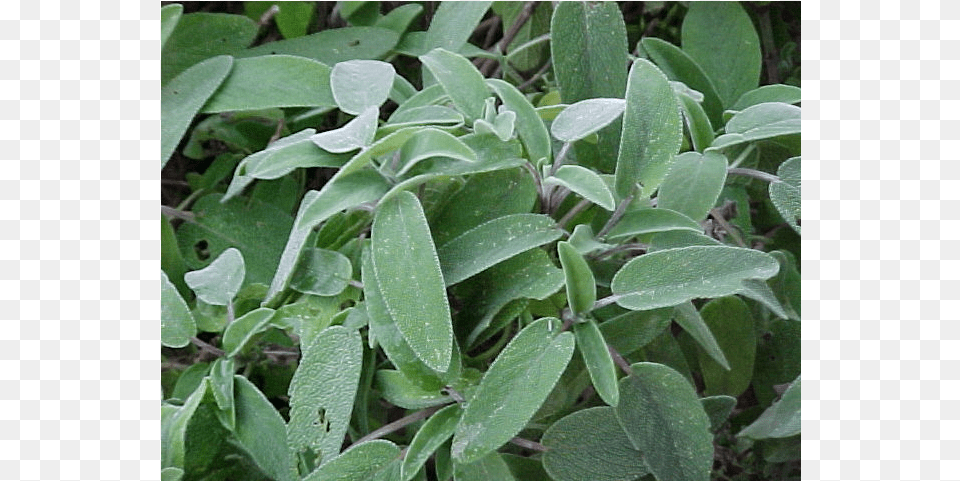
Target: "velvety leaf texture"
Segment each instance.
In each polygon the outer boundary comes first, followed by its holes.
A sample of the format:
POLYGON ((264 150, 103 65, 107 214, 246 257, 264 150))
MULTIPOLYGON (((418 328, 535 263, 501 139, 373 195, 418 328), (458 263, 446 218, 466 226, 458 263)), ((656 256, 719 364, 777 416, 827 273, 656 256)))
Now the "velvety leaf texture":
POLYGON ((716 87, 724 106, 732 106, 742 94, 757 87, 761 70, 761 55, 759 38, 750 18, 738 2, 695 2, 690 5, 690 9, 683 22, 681 35, 683 50, 700 65, 716 87))
POLYGON ((658 208, 667 208, 681 213, 695 220, 703 220, 716 203, 727 175, 727 159, 721 154, 712 151, 702 155, 694 152, 687 152, 677 156, 660 189, 658 197, 658 208))
POLYGON ((275 479, 284 481, 300 479, 296 471, 296 462, 293 451, 287 446, 286 427, 282 417, 259 389, 245 377, 236 374, 234 378, 234 395, 236 406, 237 425, 234 431, 240 443, 263 471, 275 479))
POLYGON ((165 272, 161 272, 161 341, 164 346, 177 348, 187 346, 190 342, 190 337, 196 334, 196 326, 194 318, 187 305, 165 272))
POLYGON ((610 406, 616 406, 619 402, 619 393, 617 383, 617 371, 606 343, 596 323, 592 320, 573 325, 576 342, 595 388, 600 397, 610 406))
POLYGON ((295 38, 270 42, 236 53, 237 57, 255 57, 267 55, 289 55, 310 58, 328 65, 334 65, 341 62, 359 59, 374 60, 384 56, 395 46, 399 38, 398 32, 378 27, 347 27, 326 30, 313 34, 295 38))
POLYGON ((777 183, 771 183, 769 187, 769 193, 771 200, 781 215, 797 233, 800 233, 801 205, 801 194, 800 157, 794 157, 787 160, 779 167, 778 172, 781 182, 777 183))
POLYGON ((433 414, 417 432, 409 446, 402 467, 402 477, 404 481, 412 479, 416 473, 427 461, 432 454, 448 439, 452 436, 454 432, 462 414, 461 405, 451 405, 433 414))
POLYGON ((554 423, 543 435, 541 443, 549 449, 543 456, 543 466, 555 481, 612 481, 635 480, 648 473, 641 454, 632 444, 617 420, 614 408, 605 406, 584 409, 573 413, 554 423))
POLYGON ((398 459, 401 451, 393 442, 378 439, 362 443, 351 447, 339 456, 318 468, 302 480, 307 481, 369 481, 393 468, 392 463, 398 459))
POLYGON ((578 253, 574 247, 567 242, 559 242, 557 248, 560 261, 564 271, 567 296, 568 303, 574 314, 585 314, 593 309, 593 305, 596 300, 596 283, 593 273, 584 258, 578 253))
POLYGON ((737 437, 746 437, 754 439, 781 438, 800 434, 800 410, 801 398, 800 381, 798 377, 787 389, 781 398, 765 411, 756 421, 739 432, 737 437))
POLYGON ((211 113, 242 110, 252 110, 279 107, 336 107, 330 86, 330 67, 312 59, 286 55, 277 55, 239 59, 235 61, 231 72, 218 90, 203 106, 203 113, 211 113))
POLYGON ((163 120, 161 128, 161 167, 165 165, 189 127, 193 119, 210 96, 214 93, 230 72, 234 60, 228 56, 217 56, 193 66, 169 82, 161 91, 161 115, 163 120))
POLYGON ((467 119, 471 123, 476 119, 481 118, 485 100, 490 94, 483 77, 470 61, 460 55, 441 48, 437 48, 419 57, 424 66, 432 73, 457 108, 467 119))
POLYGON ((704 380, 706 395, 726 395, 737 397, 747 389, 753 376, 754 364, 756 353, 756 337, 753 318, 746 303, 737 297, 732 296, 712 300, 701 308, 701 314, 705 323, 713 333, 717 342, 729 361, 729 369, 725 369, 704 353, 697 352, 704 380))
POLYGON ((237 249, 230 247, 223 252, 213 262, 203 269, 186 273, 183 278, 187 284, 204 302, 214 305, 226 305, 230 303, 242 286, 245 273, 245 267, 242 254, 237 249))
POLYGON ((387 98, 393 85, 394 69, 392 65, 388 63, 374 60, 352 60, 338 63, 334 66, 330 74, 330 86, 333 97, 341 110, 347 113, 357 115, 371 107, 379 107, 387 98))

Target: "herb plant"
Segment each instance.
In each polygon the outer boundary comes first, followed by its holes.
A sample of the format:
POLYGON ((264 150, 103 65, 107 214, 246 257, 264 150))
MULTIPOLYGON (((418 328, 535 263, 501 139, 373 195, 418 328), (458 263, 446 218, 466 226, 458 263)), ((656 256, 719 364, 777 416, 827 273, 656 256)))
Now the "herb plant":
POLYGON ((163 479, 388 480, 615 480, 799 479, 799 375, 800 91, 796 83, 793 5, 764 2, 529 2, 231 2, 212 7, 242 11, 184 13, 191 5, 162 6, 162 211, 163 479))

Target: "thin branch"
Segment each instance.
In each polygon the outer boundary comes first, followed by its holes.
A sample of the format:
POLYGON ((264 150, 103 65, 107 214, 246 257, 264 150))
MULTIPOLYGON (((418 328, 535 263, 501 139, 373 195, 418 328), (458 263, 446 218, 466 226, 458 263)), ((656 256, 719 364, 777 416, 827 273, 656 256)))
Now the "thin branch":
POLYGON ((729 224, 717 208, 712 208, 709 215, 736 241, 739 246, 747 248, 748 246, 733 226, 729 224))
POLYGON ((191 337, 190 340, 193 344, 201 349, 214 355, 218 357, 222 357, 226 355, 225 351, 222 350, 203 341, 196 337, 191 337))
POLYGON ((601 230, 597 233, 596 237, 601 238, 607 234, 619 221, 625 213, 627 207, 632 201, 634 197, 633 193, 622 200, 608 221, 601 230))
MULTIPOLYGON (((532 15, 534 9, 539 2, 534 1, 526 3, 513 24, 506 32, 501 40, 493 48, 495 52, 501 53, 505 52, 507 48, 517 35, 519 31, 532 15)), ((495 59, 488 59, 480 70, 484 77, 489 77, 494 66, 499 62, 495 59)))
POLYGON ((196 222, 194 214, 190 212, 184 212, 168 206, 161 205, 161 213, 170 217, 177 218, 181 219, 188 222, 196 222))
POLYGON ((558 227, 564 228, 567 223, 576 215, 584 210, 592 204, 592 202, 586 199, 583 199, 577 204, 568 211, 558 222, 558 227))
POLYGON ((780 76, 778 67, 779 59, 779 53, 776 47, 773 35, 770 14, 770 5, 762 7, 755 7, 755 12, 758 20, 760 33, 760 38, 763 48, 763 59, 767 72, 767 83, 774 84, 780 83, 780 76))
POLYGON ((351 280, 348 280, 348 285, 355 287, 362 290, 364 287, 363 283, 359 281, 353 279, 349 279, 351 280))
POLYGON ((629 364, 615 348, 611 345, 607 343, 608 350, 615 363, 628 375, 632 374, 629 364))
POLYGON ((280 10, 278 5, 274 4, 266 11, 262 15, 257 23, 258 27, 262 27, 267 25, 280 10))
POLYGON ((540 443, 533 441, 517 437, 513 437, 510 442, 518 446, 531 450, 541 452, 545 452, 549 449, 540 443))
POLYGON ((648 245, 640 243, 629 243, 613 247, 593 255, 587 256, 594 260, 599 260, 619 252, 638 250, 641 251, 646 251, 649 247, 648 245))
POLYGON ((373 440, 397 431, 413 423, 428 417, 445 406, 445 405, 426 408, 387 424, 373 431, 356 441, 353 445, 357 445, 367 441, 373 440))
POLYGON ((783 181, 778 176, 754 169, 735 167, 727 169, 728 174, 738 175, 750 177, 772 183, 779 183, 783 181))
POLYGON ((525 88, 528 87, 543 76, 550 68, 552 64, 552 60, 548 60, 541 69, 530 78, 525 81, 516 88, 521 91, 525 88))
POLYGON ((530 163, 531 162, 527 162, 522 165, 530 172, 532 176, 536 186, 537 192, 541 202, 541 211, 545 211, 543 210, 546 209, 546 200, 544 191, 540 175, 535 166, 530 163))
POLYGON ((596 301, 590 311, 598 309, 614 303, 622 297, 621 295, 613 295, 600 299, 596 301))

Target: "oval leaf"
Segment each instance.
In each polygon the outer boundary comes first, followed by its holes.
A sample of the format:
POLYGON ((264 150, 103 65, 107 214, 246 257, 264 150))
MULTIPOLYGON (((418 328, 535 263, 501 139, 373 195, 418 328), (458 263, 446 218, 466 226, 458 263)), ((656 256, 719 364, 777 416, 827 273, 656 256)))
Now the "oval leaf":
POLYGON ((714 140, 711 148, 723 148, 738 144, 788 135, 800 134, 801 109, 796 106, 775 102, 771 102, 751 106, 733 116, 728 122, 725 128, 725 134, 721 135, 714 140))
POLYGON ((161 342, 164 346, 177 348, 184 347, 190 343, 190 338, 196 334, 197 330, 195 321, 189 308, 165 272, 161 271, 161 342))
POLYGON ((682 214, 671 210, 657 207, 659 208, 645 208, 627 212, 610 232, 606 235, 606 239, 612 241, 622 240, 639 235, 661 232, 674 231, 685 231, 696 234, 702 233, 703 229, 696 221, 682 214))
POLYGON ((242 254, 236 249, 231 247, 222 252, 213 262, 203 269, 186 273, 183 278, 187 284, 196 294, 198 298, 211 305, 226 305, 230 303, 242 286, 245 274, 245 266, 242 254))
POLYGON ((276 55, 239 59, 235 60, 231 73, 216 92, 203 107, 203 113, 211 113, 242 110, 253 110, 282 107, 336 107, 330 84, 330 67, 318 61, 306 58, 287 55, 276 55))
POLYGON ((355 115, 359 114, 371 107, 380 107, 387 99, 392 88, 395 71, 392 64, 374 60, 351 60, 338 63, 334 66, 330 74, 330 87, 337 106, 344 112, 355 115))
POLYGON ((541 443, 549 449, 543 456, 543 467, 555 481, 617 481, 638 479, 648 473, 641 454, 631 443, 616 417, 614 408, 605 406, 584 409, 573 413, 555 422, 543 435, 541 443))
POLYGON ((681 374, 662 364, 648 363, 638 363, 631 366, 632 374, 620 381, 620 389, 622 401, 616 409, 616 416, 633 445, 642 452, 647 467, 657 479, 684 481, 705 481, 710 479, 710 471, 713 464, 713 436, 709 431, 710 423, 693 388, 681 374))
POLYGON ((598 98, 585 100, 572 104, 561 112, 554 120, 551 126, 551 131, 554 137, 563 142, 573 142, 584 138, 596 132, 610 124, 621 116, 626 105, 624 99, 612 98, 598 98))
POLYGON ((239 353, 254 336, 264 330, 270 325, 270 321, 275 311, 269 308, 259 308, 245 314, 228 325, 224 331, 221 343, 229 358, 239 353))
POLYGON ((449 367, 453 338, 449 307, 444 286, 444 279, 427 222, 419 201, 414 195, 408 192, 402 192, 378 206, 371 232, 371 256, 374 272, 387 308, 397 327, 411 348, 426 365, 439 372, 444 372, 449 367))
POLYGON ((641 195, 648 197, 656 190, 667 172, 682 143, 682 129, 680 109, 672 87, 666 77, 656 66, 644 59, 638 59, 630 69, 626 94, 626 107, 623 120, 623 136, 618 155, 616 171, 616 189, 619 196, 624 197, 629 196, 635 184, 639 183, 643 189, 641 195))
POLYGON ((610 406, 616 406, 619 402, 619 392, 617 384, 617 371, 606 343, 596 323, 592 319, 586 322, 574 324, 573 328, 577 345, 586 365, 593 384, 601 398, 610 406))
POLYGON ((393 467, 392 463, 400 457, 400 450, 393 442, 378 439, 352 446, 343 453, 315 470, 302 480, 307 481, 368 481, 389 471, 393 467))
POLYGON ((677 46, 658 38, 652 37, 647 37, 642 39, 641 43, 644 50, 670 80, 682 82, 690 88, 695 90, 703 95, 703 109, 708 116, 712 125, 722 125, 723 105, 713 83, 697 62, 677 46))
POLYGON ((340 326, 333 326, 323 330, 308 346, 301 346, 302 358, 289 386, 290 408, 290 420, 287 426, 287 438, 291 449, 298 453, 308 448, 322 457, 322 464, 335 458, 339 452, 349 423, 360 376, 363 348, 359 333, 340 326))
POLYGON ((404 174, 420 161, 434 157, 445 157, 468 162, 477 162, 477 154, 469 147, 456 137, 441 130, 431 128, 419 131, 403 145, 400 151, 400 161, 402 165, 396 173, 399 177, 404 174))
POLYGON ((492 2, 488 1, 472 1, 470 2, 441 2, 433 16, 426 34, 425 43, 426 48, 430 49, 438 47, 451 51, 457 51, 466 44, 468 39, 490 6, 492 2))
POLYGON ((320 296, 333 296, 339 294, 345 289, 352 277, 353 270, 350 260, 345 256, 337 251, 315 248, 310 248, 303 253, 298 265, 291 278, 291 288, 302 293, 320 296))
POLYGON ((725 369, 703 351, 698 350, 698 356, 705 387, 704 394, 709 396, 718 395, 726 395, 737 397, 747 389, 752 379, 757 345, 753 317, 746 303, 736 296, 732 296, 712 300, 702 307, 700 313, 706 325, 713 334, 717 343, 729 362, 729 369, 725 369))
POLYGON ((731 106, 744 93, 757 87, 761 70, 761 53, 759 39, 750 17, 737 2, 696 2, 691 4, 688 12, 683 21, 681 34, 683 51, 699 64, 715 86, 722 103, 726 107, 731 106))
POLYGON ((709 356, 719 364, 722 369, 729 370, 730 366, 721 348, 718 344, 713 334, 692 302, 688 301, 676 306, 674 314, 674 320, 690 335, 709 356))
POLYGON ((768 279, 777 273, 779 265, 773 257, 760 251, 724 246, 693 246, 653 252, 634 258, 620 269, 611 281, 611 289, 618 297, 617 304, 628 309, 644 310, 675 305, 696 298, 721 297, 739 292, 745 279, 768 279))
POLYGON ((347 27, 325 30, 317 33, 296 38, 270 42, 236 53, 236 57, 252 57, 281 54, 311 58, 328 65, 334 65, 341 62, 359 59, 379 59, 388 53, 397 43, 400 34, 389 29, 377 27, 347 27))
POLYGON ((191 67, 170 81, 161 91, 161 117, 163 121, 161 128, 161 160, 164 167, 196 115, 207 100, 218 88, 230 72, 233 64, 233 58, 223 55, 208 59, 191 67))
POLYGON ((411 108, 395 114, 390 117, 389 122, 381 127, 380 131, 391 132, 396 129, 418 125, 440 125, 445 128, 459 125, 464 122, 463 116, 458 112, 452 108, 436 105, 426 105, 424 106, 411 108))
POLYGON ((607 185, 599 175, 590 169, 577 165, 563 165, 550 177, 544 179, 544 185, 561 185, 609 211, 614 211, 615 205, 613 195, 607 185))
POLYGON ((282 417, 259 389, 245 377, 235 374, 233 383, 237 422, 234 432, 240 443, 264 472, 274 479, 286 481, 299 479, 296 469, 296 460, 293 452, 287 445, 286 428, 282 417))
POLYGON ((548 216, 537 214, 515 214, 498 218, 480 225, 447 242, 437 250, 446 285, 453 285, 522 252, 555 240, 562 235, 553 219, 548 216))
POLYGON ((432 415, 416 433, 407 450, 401 471, 401 480, 406 481, 412 479, 433 453, 448 439, 452 436, 460 419, 462 412, 461 406, 455 404, 444 408, 432 415))
POLYGON ((695 220, 702 220, 715 205, 725 182, 727 167, 727 160, 725 156, 716 152, 709 152, 702 155, 695 152, 687 152, 677 156, 670 170, 662 183, 658 196, 658 208, 667 208, 683 214, 695 220))
POLYGON ((711 145, 715 138, 712 126, 705 111, 699 103, 688 95, 682 94, 677 94, 682 107, 684 120, 687 127, 694 150, 698 152, 702 152, 711 145))
POLYGON ((174 30, 182 15, 183 10, 183 6, 179 4, 170 4, 161 8, 161 49, 174 30))
POLYGON ((476 461, 468 463, 459 463, 454 465, 454 481, 487 481, 491 480, 504 481, 514 481, 515 479, 507 464, 499 453, 493 452, 476 461))
POLYGON ((776 84, 772 85, 766 85, 744 93, 730 109, 738 111, 743 110, 751 106, 768 102, 780 102, 790 104, 795 104, 801 102, 801 89, 791 85, 776 84))
POLYGON ((770 198, 777 210, 796 232, 800 234, 801 204, 801 164, 800 157, 793 157, 783 162, 778 169, 778 175, 782 181, 778 183, 770 183, 769 188, 770 198))
POLYGON ((596 282, 589 265, 574 247, 567 242, 559 242, 558 247, 558 254, 564 272, 568 304, 574 314, 585 314, 593 309, 593 305, 596 300, 596 282))
POLYGON ((182 16, 162 49, 161 56, 161 85, 165 86, 174 78, 193 66, 213 57, 229 55, 234 56, 253 41, 257 33, 257 26, 254 21, 241 15, 218 13, 197 12, 188 14, 182 16))
POLYGON ((477 119, 482 117, 485 100, 490 94, 483 77, 470 61, 460 55, 438 47, 427 54, 418 57, 424 66, 432 73, 457 108, 471 124, 477 119))
MULTIPOLYGON (((382 369, 376 372, 374 384, 376 389, 384 399, 391 404, 406 409, 420 409, 449 403, 453 400, 447 395, 443 394, 439 389, 426 389, 410 380, 402 371, 382 369)), ((385 344, 379 336, 378 343, 385 344)))
POLYGON ((377 129, 379 111, 377 107, 369 106, 362 113, 340 128, 319 133, 312 136, 311 141, 324 150, 334 153, 344 153, 368 146, 373 142, 377 129))
POLYGON ((554 318, 542 318, 524 328, 502 351, 481 380, 473 397, 466 407, 461 421, 454 436, 451 454, 459 463, 469 463, 479 460, 507 442, 523 428, 550 393, 571 358, 574 348, 573 334, 559 331, 562 322, 554 318))

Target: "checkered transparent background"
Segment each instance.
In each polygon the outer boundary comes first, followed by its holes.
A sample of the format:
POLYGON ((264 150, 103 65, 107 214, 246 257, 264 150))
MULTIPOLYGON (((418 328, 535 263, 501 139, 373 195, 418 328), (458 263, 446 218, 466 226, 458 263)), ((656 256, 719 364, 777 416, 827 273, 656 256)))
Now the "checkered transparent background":
MULTIPOLYGON (((5 174, 0 177, 0 318, 8 324, 0 338, 0 479, 159 479, 159 168, 159 2, 107 1, 102 3, 35 0, 4 3, 0 20, 0 150, 5 174)), ((803 300, 803 479, 944 479, 960 477, 960 409, 958 299, 960 167, 956 167, 960 120, 960 1, 803 1, 803 300)))

